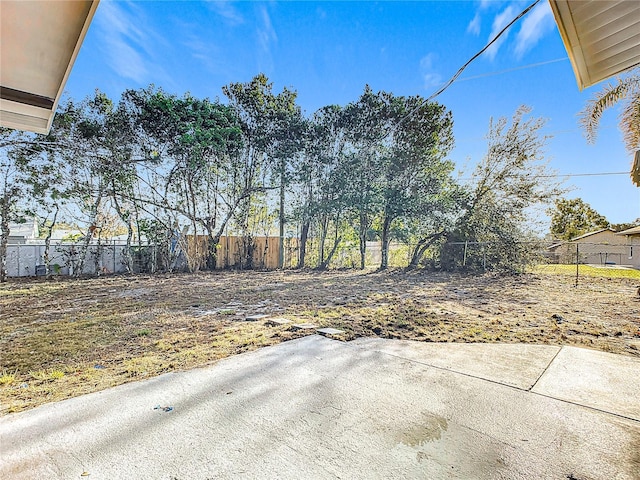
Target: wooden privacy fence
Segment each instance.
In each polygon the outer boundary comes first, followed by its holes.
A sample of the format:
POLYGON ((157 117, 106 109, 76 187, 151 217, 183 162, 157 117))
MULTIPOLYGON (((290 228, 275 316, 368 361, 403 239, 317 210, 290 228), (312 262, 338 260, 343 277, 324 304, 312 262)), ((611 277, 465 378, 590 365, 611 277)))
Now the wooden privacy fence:
MULTIPOLYGON (((239 236, 222 236, 218 242, 216 268, 278 269, 279 265, 280 237, 253 237, 249 239, 239 236)), ((208 237, 204 235, 187 235, 188 256, 193 255, 193 260, 201 268, 205 268, 208 251, 208 237)), ((298 238, 284 238, 284 267, 292 267, 297 266, 298 238)))

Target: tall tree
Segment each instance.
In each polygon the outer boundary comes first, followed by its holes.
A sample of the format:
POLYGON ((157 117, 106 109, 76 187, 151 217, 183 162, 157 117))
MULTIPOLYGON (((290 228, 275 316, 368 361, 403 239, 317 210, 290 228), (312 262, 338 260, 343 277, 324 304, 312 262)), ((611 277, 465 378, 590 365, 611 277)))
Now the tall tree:
POLYGON ((300 107, 296 104, 297 93, 285 87, 278 95, 273 92, 273 85, 264 74, 259 74, 248 83, 232 83, 222 88, 239 117, 242 127, 244 145, 239 157, 240 163, 239 179, 241 180, 240 189, 243 193, 235 216, 237 225, 242 232, 245 266, 251 269, 254 245, 251 215, 257 195, 275 190, 279 190, 279 214, 281 245, 283 241, 285 214, 285 190, 291 178, 289 171, 293 158, 302 148, 302 135, 304 128, 300 107))
POLYGON ((86 227, 80 248, 72 262, 74 275, 78 276, 84 273, 89 247, 96 237, 98 241, 97 249, 100 250, 100 230, 103 225, 100 219, 107 218, 106 212, 110 209, 108 202, 118 192, 121 182, 130 175, 130 164, 135 161, 132 155, 132 140, 116 115, 113 101, 105 94, 97 90, 94 94, 77 103, 72 100, 68 100, 62 104, 56 114, 50 134, 42 140, 52 139, 51 145, 47 149, 47 154, 62 171, 61 177, 66 181, 66 191, 70 201, 74 203, 73 211, 79 215, 78 220, 86 227))
POLYGON ((447 234, 448 242, 464 242, 479 244, 482 248, 472 255, 457 256, 451 251, 443 251, 443 264, 447 269, 464 263, 467 267, 488 264, 498 269, 517 270, 531 259, 536 247, 526 241, 531 240, 530 229, 532 209, 548 206, 564 191, 550 169, 543 153, 547 138, 540 133, 545 121, 539 118, 525 118, 531 109, 523 106, 515 112, 510 122, 505 118, 490 121, 487 153, 475 169, 472 182, 468 189, 468 199, 465 213, 458 221, 455 230, 447 234))
POLYGON ((239 201, 234 194, 236 190, 233 185, 237 171, 237 159, 242 143, 240 126, 233 108, 205 99, 198 99, 188 94, 178 97, 150 87, 144 90, 126 92, 124 100, 139 128, 137 133, 142 150, 149 160, 139 175, 145 187, 139 200, 148 213, 164 224, 167 231, 176 231, 191 270, 199 269, 201 257, 206 258, 206 265, 210 270, 216 267, 219 240, 239 201), (199 252, 199 241, 187 242, 180 225, 183 219, 194 236, 201 227, 207 237, 207 248, 205 252, 199 252))
POLYGON ((19 207, 19 202, 22 197, 25 184, 24 172, 20 163, 19 151, 27 140, 27 135, 15 130, 2 127, 0 131, 0 282, 5 282, 7 277, 7 249, 10 232, 10 222, 23 221, 24 217, 19 207))
POLYGON ((442 106, 435 103, 425 103, 421 97, 395 97, 391 94, 385 94, 388 105, 388 119, 391 129, 382 163, 381 254, 381 269, 387 269, 391 227, 396 220, 410 220, 417 217, 423 212, 439 211, 441 208, 438 204, 445 199, 443 195, 450 181, 450 175, 454 167, 453 163, 444 159, 453 145, 452 124, 451 114, 442 106))
POLYGON ((341 170, 341 162, 345 160, 344 151, 346 140, 346 127, 344 109, 336 105, 324 106, 314 113, 307 126, 303 155, 299 156, 299 162, 295 165, 296 179, 300 194, 293 199, 297 205, 296 215, 300 223, 299 268, 304 268, 306 264, 307 244, 311 228, 315 225, 319 239, 318 246, 318 266, 325 269, 340 243, 339 224, 345 209, 344 195, 346 191, 345 178, 341 170), (334 246, 330 249, 328 261, 325 252, 325 243, 331 227, 337 233, 334 238, 334 246))
POLYGON ((368 84, 358 100, 347 105, 344 111, 344 122, 346 126, 347 143, 345 151, 346 174, 348 179, 347 200, 353 218, 353 222, 357 227, 361 269, 365 269, 366 243, 369 239, 372 225, 376 216, 380 211, 382 200, 381 174, 384 162, 383 151, 388 125, 388 103, 383 92, 374 93, 368 84))
POLYGON ((554 207, 547 212, 551 215, 551 226, 550 230, 553 237, 559 239, 568 240, 592 231, 609 227, 610 225, 606 218, 595 210, 580 198, 570 199, 559 198, 554 203, 554 207))

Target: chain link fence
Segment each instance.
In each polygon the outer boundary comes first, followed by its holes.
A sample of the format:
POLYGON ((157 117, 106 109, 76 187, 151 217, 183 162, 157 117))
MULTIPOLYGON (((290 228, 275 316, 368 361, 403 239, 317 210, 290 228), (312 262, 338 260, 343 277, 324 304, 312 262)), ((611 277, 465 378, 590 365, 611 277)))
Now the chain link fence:
MULTIPOLYGON (((565 242, 552 244, 540 241, 530 242, 450 242, 435 247, 426 253, 421 263, 422 267, 450 270, 482 271, 501 270, 523 271, 533 265, 588 265, 606 267, 640 268, 640 239, 619 244, 579 242, 565 242)), ((84 263, 79 260, 83 245, 65 243, 51 244, 49 251, 50 273, 54 275, 96 275, 128 273, 127 248, 125 243, 112 242, 89 245, 84 263), (82 272, 77 272, 82 264, 82 272)), ((151 273, 170 270, 178 271, 187 269, 186 258, 178 252, 170 258, 166 252, 167 248, 150 245, 132 245, 129 251, 134 273, 151 273)), ((9 277, 20 277, 45 275, 45 244, 13 244, 8 246, 7 259, 7 273, 9 277)), ((360 251, 358 242, 341 242, 332 254, 328 267, 336 269, 358 268, 360 264, 360 251)), ((407 268, 415 246, 392 242, 389 248, 389 268, 407 268)), ((305 267, 316 268, 329 256, 333 245, 326 245, 321 259, 319 243, 315 238, 307 242, 305 267)), ((286 238, 284 244, 284 268, 297 268, 299 264, 300 247, 298 239, 286 238)), ((365 267, 380 267, 382 255, 380 242, 367 242, 365 267)), ((242 268, 242 263, 235 258, 238 252, 227 249, 228 256, 221 252, 217 268, 242 268)), ((277 257, 264 262, 265 256, 261 255, 262 262, 254 262, 253 268, 264 269, 277 269, 277 257)), ((278 247, 275 243, 266 250, 270 256, 277 255, 278 247)))
MULTIPOLYGON (((86 258, 81 272, 77 272, 81 264, 80 253, 84 247, 80 244, 51 244, 48 252, 50 268, 50 272, 55 275, 94 275, 120 273, 127 272, 125 257, 126 245, 114 243, 96 245, 92 244, 88 246, 86 258)), ((12 277, 37 276, 46 275, 45 260, 46 248, 44 244, 9 244, 7 248, 7 276, 12 277)))

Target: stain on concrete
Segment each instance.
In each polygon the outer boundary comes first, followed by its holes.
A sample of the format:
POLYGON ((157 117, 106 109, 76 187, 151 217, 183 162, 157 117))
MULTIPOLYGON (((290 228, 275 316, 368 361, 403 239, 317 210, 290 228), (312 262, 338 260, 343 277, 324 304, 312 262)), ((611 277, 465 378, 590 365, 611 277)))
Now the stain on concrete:
POLYGON ((435 415, 425 415, 425 422, 406 431, 401 434, 400 442, 411 447, 419 447, 424 445, 427 443, 436 441, 441 439, 444 432, 446 432, 448 428, 448 423, 445 418, 435 415))

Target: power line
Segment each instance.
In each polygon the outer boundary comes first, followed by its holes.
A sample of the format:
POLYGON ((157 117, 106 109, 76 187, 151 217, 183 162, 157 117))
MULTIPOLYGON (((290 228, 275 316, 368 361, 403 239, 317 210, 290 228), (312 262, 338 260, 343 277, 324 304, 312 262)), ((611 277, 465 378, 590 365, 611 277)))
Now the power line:
MULTIPOLYGON (((564 173, 541 175, 533 175, 527 178, 553 178, 576 177, 603 176, 629 175, 630 175, 630 172, 598 172, 596 173, 574 173, 562 174, 564 173)), ((459 180, 470 181, 474 179, 474 177, 458 177, 459 180)))
POLYGON ((489 72, 468 77, 459 78, 457 81, 460 82, 482 78, 493 76, 520 70, 525 69, 536 67, 568 60, 568 57, 564 57, 556 59, 550 60, 520 66, 509 69, 498 71, 493 72, 489 72))
POLYGON ((446 90, 460 75, 473 61, 481 55, 493 45, 510 27, 531 10, 540 2, 540 0, 536 0, 513 19, 490 41, 478 52, 465 63, 442 87, 424 101, 424 103, 428 102, 438 96, 446 90))
POLYGON ((575 177, 598 176, 602 176, 625 175, 629 175, 631 172, 604 172, 600 173, 585 173, 565 174, 543 175, 536 176, 539 178, 544 178, 565 177, 575 177))
POLYGON ((479 51, 474 55, 441 87, 434 93, 426 99, 421 102, 398 121, 396 125, 388 131, 385 137, 422 107, 445 91, 462 73, 474 60, 480 56, 494 44, 511 26, 535 7, 541 0, 536 0, 526 8, 497 33, 497 35, 492 39, 479 51))

